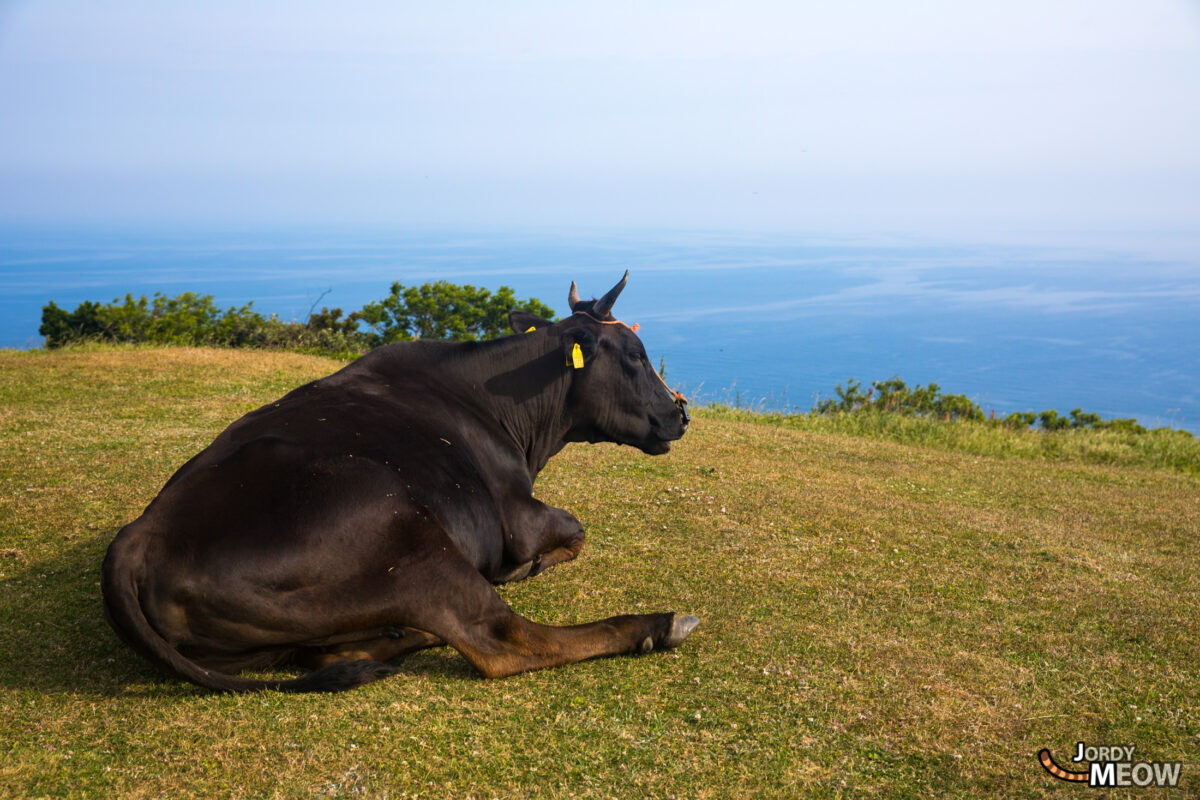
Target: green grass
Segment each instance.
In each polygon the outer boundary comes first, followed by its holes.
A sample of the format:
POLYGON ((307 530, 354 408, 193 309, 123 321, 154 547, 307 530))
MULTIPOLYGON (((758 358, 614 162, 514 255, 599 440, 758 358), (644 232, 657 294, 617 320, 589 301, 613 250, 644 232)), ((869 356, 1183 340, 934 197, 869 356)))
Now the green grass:
POLYGON ((1200 440, 1185 430, 1162 428, 1140 432, 1115 429, 1066 429, 1051 431, 1027 428, 1018 430, 1007 426, 1001 421, 944 420, 923 416, 866 410, 853 412, 779 414, 714 406, 700 411, 715 418, 745 421, 819 433, 837 433, 981 455, 1171 469, 1200 477, 1200 440))
POLYGON ((1034 761, 1043 746, 1065 762, 1076 742, 1136 745, 1141 759, 1185 762, 1183 788, 1151 797, 1200 796, 1200 483, 1193 470, 1104 440, 1074 441, 1049 453, 1033 444, 963 444, 975 433, 898 435, 715 410, 699 411, 688 437, 659 459, 614 446, 570 446, 541 475, 537 495, 580 516, 590 535, 580 559, 502 591, 516 610, 538 621, 565 624, 631 611, 672 610, 700 615, 702 627, 677 651, 591 662, 497 681, 482 681, 453 650, 411 655, 394 678, 334 696, 213 695, 159 673, 118 642, 102 619, 97 568, 114 530, 140 513, 173 470, 243 412, 337 366, 332 360, 286 353, 95 348, 0 353, 0 771, 0 797, 793 797, 1092 796, 1093 790, 1058 785, 1034 761))

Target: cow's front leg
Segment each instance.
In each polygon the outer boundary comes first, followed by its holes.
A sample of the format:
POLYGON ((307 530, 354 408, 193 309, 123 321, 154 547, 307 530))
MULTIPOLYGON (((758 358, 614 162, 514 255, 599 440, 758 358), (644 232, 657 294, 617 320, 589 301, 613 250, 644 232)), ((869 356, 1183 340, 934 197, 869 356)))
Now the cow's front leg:
POLYGON ((542 506, 551 517, 550 534, 544 537, 534 557, 534 566, 530 575, 535 575, 557 564, 576 558, 582 550, 585 539, 585 533, 582 524, 571 514, 563 510, 547 506, 542 506))
POLYGON ((653 613, 614 616, 595 622, 565 626, 540 625, 514 612, 473 565, 465 560, 449 556, 420 566, 419 592, 413 593, 414 584, 408 580, 402 584, 408 596, 399 598, 397 618, 404 618, 404 624, 431 633, 459 651, 484 677, 499 678, 522 672, 574 663, 585 659, 626 654, 642 654, 673 648, 681 644, 700 623, 695 616, 666 613, 653 613))
POLYGON ((496 583, 511 582, 533 576, 555 565, 576 558, 584 545, 585 534, 581 524, 571 513, 544 504, 531 498, 518 513, 512 514, 505 527, 504 563, 491 582, 496 583))

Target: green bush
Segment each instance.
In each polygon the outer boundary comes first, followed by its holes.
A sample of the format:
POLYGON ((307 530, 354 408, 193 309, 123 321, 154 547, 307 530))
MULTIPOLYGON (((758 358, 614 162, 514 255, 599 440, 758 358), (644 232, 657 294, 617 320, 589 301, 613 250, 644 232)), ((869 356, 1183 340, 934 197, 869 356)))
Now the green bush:
POLYGON ((350 358, 385 343, 422 338, 464 341, 493 338, 507 331, 507 313, 515 308, 553 319, 553 310, 536 299, 518 300, 510 287, 503 286, 494 294, 486 289, 440 281, 411 288, 394 282, 389 296, 344 316, 343 309, 323 307, 319 313, 310 313, 307 322, 284 322, 274 315, 266 317, 253 310, 253 303, 221 310, 211 296, 187 292, 171 298, 158 293, 151 298, 128 295, 107 305, 86 300, 70 313, 52 302, 44 306, 40 331, 49 349, 80 341, 284 349, 350 358))
MULTIPOLYGON (((1131 418, 1101 419, 1099 415, 1076 408, 1067 416, 1060 416, 1057 410, 1051 409, 1039 412, 1013 412, 997 422, 994 413, 988 415, 970 399, 961 394, 945 395, 936 383, 909 388, 901 378, 895 377, 889 380, 873 382, 869 391, 863 392, 861 383, 853 379, 835 387, 836 398, 827 398, 816 403, 810 413, 815 416, 889 414, 919 417, 943 421, 987 422, 1022 431, 1035 427, 1045 432, 1091 429, 1136 435, 1148 433, 1147 429, 1131 418)), ((1193 438, 1190 433, 1180 431, 1185 437, 1193 438)), ((1173 434, 1169 429, 1156 429, 1173 434)))
POLYGON ((47 346, 53 348, 75 341, 102 338, 106 338, 103 324, 99 318, 100 305, 90 301, 82 302, 73 312, 67 312, 52 301, 43 308, 42 323, 39 329, 39 334, 45 337, 47 346))
POLYGON ((838 399, 828 398, 818 403, 814 409, 816 413, 825 414, 839 412, 873 411, 935 417, 947 420, 967 419, 983 421, 984 413, 965 395, 944 395, 937 383, 909 388, 899 376, 889 380, 874 382, 866 393, 861 392, 861 383, 851 378, 844 387, 839 383, 835 388, 838 399))
POLYGON ((266 321, 248 304, 240 308, 219 309, 211 296, 187 292, 174 297, 167 297, 157 292, 151 301, 144 295, 135 300, 130 293, 106 306, 87 300, 69 314, 52 302, 44 307, 39 333, 46 337, 47 346, 53 348, 76 341, 95 340, 122 343, 152 343, 188 345, 250 346, 258 338, 266 321))
POLYGON ((511 288, 502 286, 494 295, 487 289, 440 281, 418 287, 407 287, 394 282, 387 298, 367 305, 350 317, 368 324, 368 342, 372 347, 395 341, 418 339, 447 339, 457 341, 481 340, 499 337, 508 330, 508 312, 515 309, 531 312, 546 318, 553 318, 554 310, 535 299, 520 301, 516 299, 511 288))

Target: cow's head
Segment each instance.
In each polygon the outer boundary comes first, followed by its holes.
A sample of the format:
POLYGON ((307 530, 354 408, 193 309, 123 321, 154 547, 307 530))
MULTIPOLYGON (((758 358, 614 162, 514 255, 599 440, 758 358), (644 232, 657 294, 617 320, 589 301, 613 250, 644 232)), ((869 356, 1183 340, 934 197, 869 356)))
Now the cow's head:
POLYGON ((614 303, 628 281, 628 270, 622 280, 600 299, 580 300, 575 282, 570 285, 569 300, 573 316, 554 324, 527 312, 514 311, 509 314, 511 328, 520 333, 549 327, 558 333, 562 349, 564 367, 572 376, 567 402, 574 423, 568 435, 569 441, 608 441, 635 446, 651 455, 668 452, 671 442, 682 437, 689 422, 685 397, 669 389, 654 367, 633 328, 615 319, 611 312, 614 303))

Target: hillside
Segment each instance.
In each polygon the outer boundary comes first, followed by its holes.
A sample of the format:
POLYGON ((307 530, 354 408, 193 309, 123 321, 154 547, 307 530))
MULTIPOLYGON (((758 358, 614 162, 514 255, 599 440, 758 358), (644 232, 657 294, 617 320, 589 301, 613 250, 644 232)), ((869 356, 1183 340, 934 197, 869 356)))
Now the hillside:
POLYGON ((1077 742, 1137 746, 1135 760, 1185 761, 1182 793, 1200 795, 1200 624, 1200 479, 1186 470, 1062 453, 1042 455, 907 444, 702 408, 687 436, 668 455, 653 458, 616 446, 570 446, 542 473, 537 496, 578 515, 590 535, 580 559, 501 592, 520 613, 541 622, 567 624, 629 611, 674 610, 698 615, 703 625, 674 653, 597 661, 488 683, 449 650, 411 655, 393 678, 339 696, 214 696, 160 674, 116 640, 104 621, 98 597, 98 566, 114 530, 139 514, 172 472, 237 416, 339 365, 336 361, 293 354, 220 350, 83 348, 49 352, 0 351, 0 688, 0 796, 773 797, 1059 796, 1063 789, 1035 760, 1045 746, 1066 766, 1077 742))

